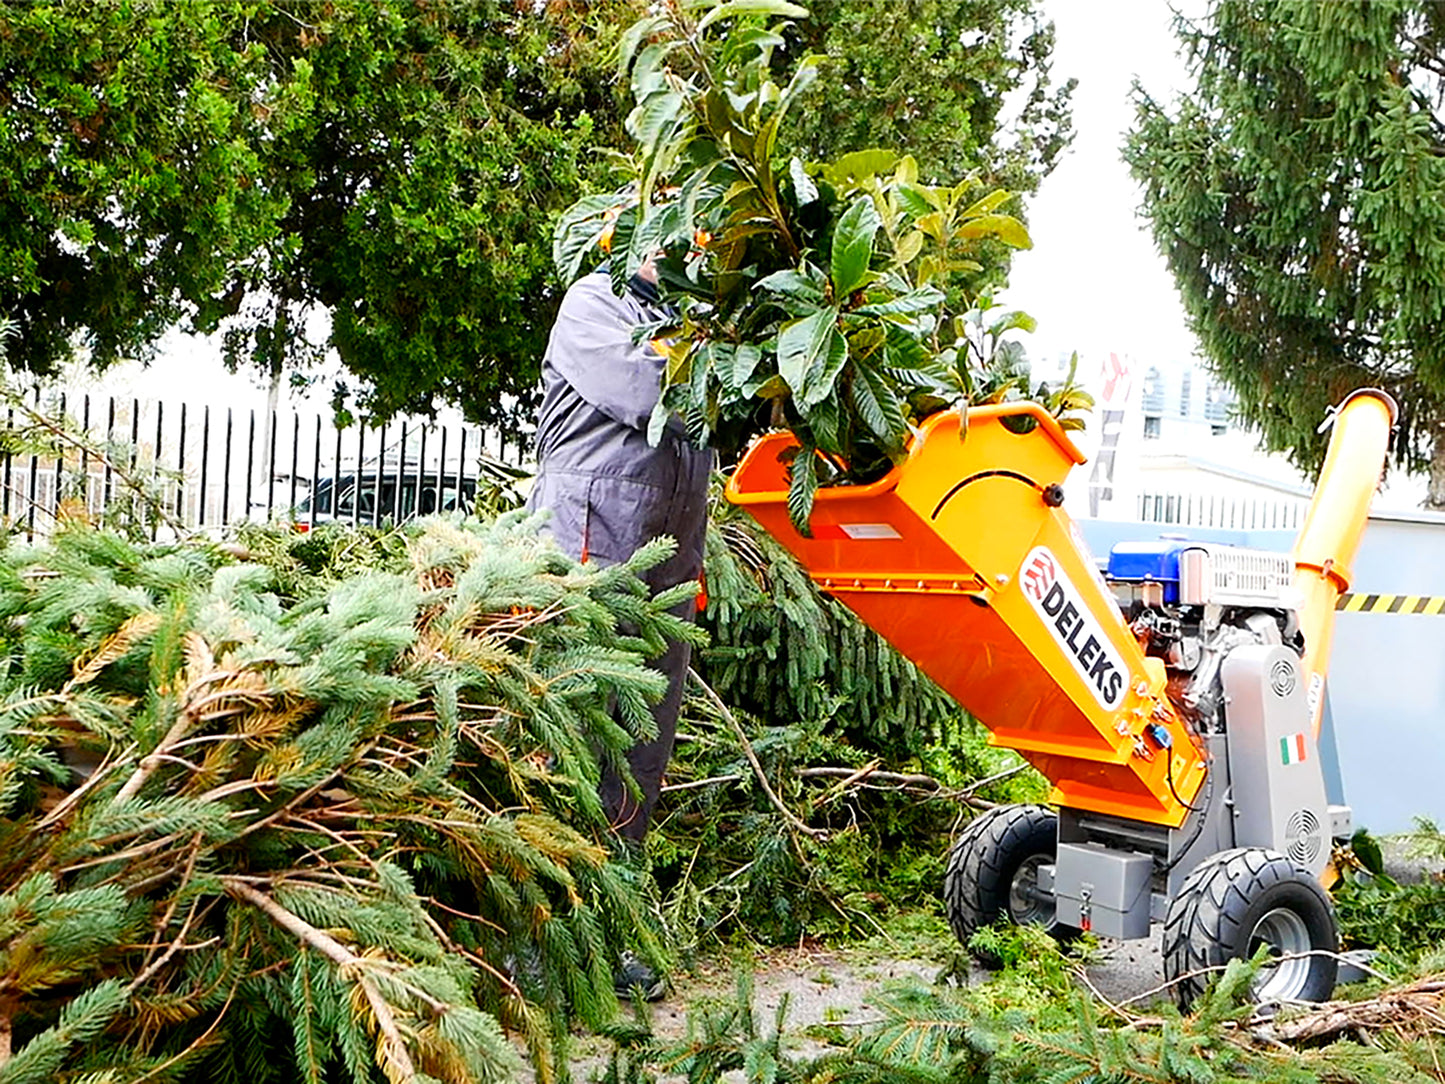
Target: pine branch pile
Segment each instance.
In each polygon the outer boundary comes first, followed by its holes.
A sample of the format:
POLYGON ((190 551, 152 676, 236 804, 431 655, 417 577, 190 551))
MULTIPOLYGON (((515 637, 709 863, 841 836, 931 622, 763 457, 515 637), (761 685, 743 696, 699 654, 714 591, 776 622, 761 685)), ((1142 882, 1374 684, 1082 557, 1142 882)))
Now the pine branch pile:
POLYGON ((513 515, 488 525, 432 523, 371 547, 358 573, 336 582, 235 560, 208 545, 142 546, 94 531, 64 531, 49 548, 0 552, 0 1083, 133 1081, 495 1081, 514 1079, 519 1059, 504 1032, 520 1031, 543 1080, 553 1075, 569 1012, 596 1025, 615 1012, 610 969, 624 944, 657 957, 656 932, 638 876, 609 858, 596 790, 599 765, 648 729, 661 680, 639 663, 669 636, 698 634, 666 613, 680 591, 649 599, 634 573, 665 555, 665 542, 610 570, 583 568, 538 540, 530 524, 513 515))

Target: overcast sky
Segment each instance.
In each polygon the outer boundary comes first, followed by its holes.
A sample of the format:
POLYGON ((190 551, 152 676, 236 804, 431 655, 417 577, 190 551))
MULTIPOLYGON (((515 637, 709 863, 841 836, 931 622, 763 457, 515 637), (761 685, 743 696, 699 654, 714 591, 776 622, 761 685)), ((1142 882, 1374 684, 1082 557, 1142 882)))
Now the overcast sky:
MULTIPOLYGON (((1162 0, 1112 0, 1106 5, 1074 0, 1044 0, 1043 9, 1054 20, 1058 37, 1052 72, 1060 80, 1073 76, 1080 80, 1073 99, 1076 136, 1072 147, 1029 205, 1029 227, 1036 247, 1015 257, 1006 303, 1032 313, 1040 323, 1028 349, 1037 358, 1075 350, 1092 357, 1114 350, 1150 362, 1189 358, 1195 348, 1169 275, 1137 211, 1138 191, 1119 155, 1125 132, 1133 119, 1128 90, 1136 76, 1156 99, 1168 101, 1184 86, 1185 72, 1171 28, 1171 5, 1162 0)), ((1197 11, 1201 5, 1190 1, 1183 10, 1197 11)))

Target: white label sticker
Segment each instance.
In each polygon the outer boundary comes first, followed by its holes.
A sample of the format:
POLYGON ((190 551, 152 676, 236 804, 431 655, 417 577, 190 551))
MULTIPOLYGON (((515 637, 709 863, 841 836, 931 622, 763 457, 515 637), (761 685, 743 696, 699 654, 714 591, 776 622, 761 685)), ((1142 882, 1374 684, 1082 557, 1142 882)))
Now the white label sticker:
POLYGON ((844 533, 851 539, 897 539, 901 537, 899 533, 892 525, 885 523, 845 523, 839 525, 844 533))
POLYGON ((1100 704, 1107 709, 1117 708, 1122 702, 1127 686, 1128 675, 1124 662, 1074 585, 1063 572, 1055 556, 1044 546, 1034 548, 1023 563, 1019 573, 1024 593, 1100 704))

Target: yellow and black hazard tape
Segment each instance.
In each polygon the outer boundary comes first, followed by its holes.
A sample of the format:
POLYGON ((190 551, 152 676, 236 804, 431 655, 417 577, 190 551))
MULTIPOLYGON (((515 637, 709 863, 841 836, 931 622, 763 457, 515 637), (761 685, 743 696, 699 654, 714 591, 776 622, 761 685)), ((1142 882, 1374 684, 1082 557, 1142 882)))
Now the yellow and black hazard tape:
POLYGON ((1410 614, 1438 615, 1445 611, 1445 596, 1419 596, 1387 594, 1344 593, 1337 599, 1336 612, 1410 614))

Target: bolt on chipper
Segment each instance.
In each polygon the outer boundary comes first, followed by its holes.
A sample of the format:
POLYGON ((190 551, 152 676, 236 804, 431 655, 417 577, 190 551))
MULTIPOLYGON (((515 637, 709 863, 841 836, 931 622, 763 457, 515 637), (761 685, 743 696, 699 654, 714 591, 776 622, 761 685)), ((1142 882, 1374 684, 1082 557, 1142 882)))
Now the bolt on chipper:
POLYGON ((1350 585, 1350 567, 1384 463, 1397 406, 1384 392, 1362 389, 1333 412, 1331 442, 1312 503, 1292 555, 1174 539, 1119 544, 1101 572, 1063 506, 1062 481, 1084 458, 1052 416, 1036 403, 999 404, 934 414, 923 423, 906 460, 874 484, 820 489, 806 538, 788 520, 786 461, 796 441, 785 432, 756 440, 729 480, 727 493, 794 554, 817 584, 892 643, 989 729, 992 743, 1017 750, 1053 784, 1049 804, 994 807, 971 822, 950 850, 944 890, 950 924, 965 944, 977 929, 1000 920, 1045 925, 1062 939, 1083 930, 1121 939, 1141 938, 1162 921, 1164 971, 1182 1005, 1199 996, 1212 970, 1268 945, 1274 958, 1255 981, 1257 1000, 1325 1000, 1336 983, 1338 935, 1330 898, 1335 845, 1353 835, 1350 809, 1328 801, 1318 745, 1336 600, 1350 585))

